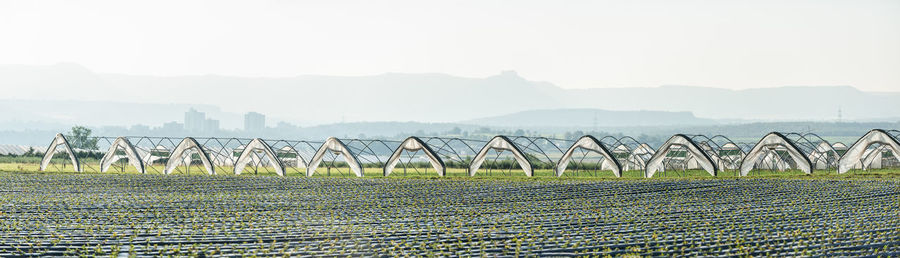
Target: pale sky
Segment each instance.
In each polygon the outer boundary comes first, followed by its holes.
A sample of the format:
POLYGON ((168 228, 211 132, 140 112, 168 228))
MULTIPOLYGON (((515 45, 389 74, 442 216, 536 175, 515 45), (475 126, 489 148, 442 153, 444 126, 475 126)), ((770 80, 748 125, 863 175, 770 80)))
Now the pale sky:
POLYGON ((528 80, 547 81, 564 88, 643 87, 670 84, 705 86, 737 89, 794 85, 850 85, 868 91, 900 91, 900 1, 828 1, 722 1, 362 1, 0 1, 0 64, 21 64, 38 65, 72 61, 97 72, 154 75, 181 75, 212 74, 241 76, 370 75, 389 72, 410 73, 442 73, 470 77, 484 77, 513 69, 528 80))

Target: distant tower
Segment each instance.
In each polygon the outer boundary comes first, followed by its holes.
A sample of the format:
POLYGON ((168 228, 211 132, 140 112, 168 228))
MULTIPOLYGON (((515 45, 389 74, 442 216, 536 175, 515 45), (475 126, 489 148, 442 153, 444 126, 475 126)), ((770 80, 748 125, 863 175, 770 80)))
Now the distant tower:
POLYGON ((842 122, 842 111, 840 106, 839 105, 838 112, 838 123, 842 122))
POLYGON ((205 113, 198 111, 191 107, 185 114, 184 123, 184 129, 189 132, 193 133, 204 132, 204 125, 206 120, 205 113))
POLYGON ((257 132, 262 131, 265 127, 265 115, 255 112, 249 112, 244 115, 244 130, 247 132, 257 132))

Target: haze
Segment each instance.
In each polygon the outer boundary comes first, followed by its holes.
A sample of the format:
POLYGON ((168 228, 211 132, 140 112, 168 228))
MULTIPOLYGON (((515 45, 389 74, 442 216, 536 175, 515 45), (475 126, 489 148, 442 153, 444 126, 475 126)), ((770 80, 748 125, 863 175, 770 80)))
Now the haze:
MULTIPOLYGON (((48 65, 63 62, 77 63, 97 72, 164 76, 210 74, 237 76, 287 77, 305 74, 353 76, 389 73, 443 73, 467 77, 486 77, 504 70, 515 70, 528 80, 547 81, 564 88, 641 87, 675 84, 739 89, 796 85, 849 85, 865 91, 899 91, 900 76, 900 1, 409 1, 0 1, 0 64, 48 65)), ((17 97, 16 89, 4 84, 6 97, 17 97)))

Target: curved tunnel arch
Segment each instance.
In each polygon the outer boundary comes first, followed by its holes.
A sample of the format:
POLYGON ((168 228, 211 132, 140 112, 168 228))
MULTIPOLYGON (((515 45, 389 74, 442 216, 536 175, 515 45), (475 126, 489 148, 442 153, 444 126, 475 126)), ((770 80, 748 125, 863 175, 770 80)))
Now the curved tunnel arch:
POLYGON ((593 136, 589 135, 585 135, 578 139, 561 157, 557 164, 555 173, 559 177, 563 174, 576 149, 580 148, 601 154, 607 160, 612 162, 613 166, 611 167, 616 177, 622 177, 622 167, 616 158, 612 154, 608 148, 601 142, 593 136))
POLYGON ((178 160, 184 160, 184 155, 191 150, 195 150, 199 153, 200 159, 208 173, 208 174, 213 175, 217 174, 215 170, 208 154, 204 148, 192 137, 186 137, 179 143, 171 153, 169 157, 164 170, 164 174, 170 174, 178 166, 178 160))
POLYGON ((307 167, 307 176, 309 177, 313 175, 320 164, 322 162, 327 151, 330 151, 340 153, 350 168, 350 170, 354 172, 357 177, 361 177, 364 175, 360 164, 356 156, 341 140, 334 137, 329 137, 320 147, 311 159, 309 164, 307 167))
POLYGON ((469 176, 474 176, 485 160, 487 153, 491 150, 510 151, 519 165, 523 170, 527 177, 531 177, 533 174, 533 170, 531 162, 526 157, 520 149, 507 137, 502 135, 498 135, 493 138, 484 145, 480 151, 476 154, 471 162, 469 170, 469 176))
POLYGON ((55 153, 57 148, 62 145, 69 156, 73 166, 76 172, 83 172, 82 169, 81 164, 70 144, 64 135, 60 133, 58 133, 51 142, 46 152, 45 152, 40 165, 40 171, 45 171, 55 153))
POLYGON ((651 178, 657 171, 663 171, 663 162, 673 147, 682 146, 686 148, 689 153, 693 156, 700 166, 711 175, 716 177, 718 170, 717 165, 703 149, 689 137, 683 134, 676 134, 669 138, 653 155, 648 162, 645 170, 647 178, 651 178))
POLYGON ((865 152, 871 145, 880 144, 889 148, 894 156, 900 161, 900 141, 883 129, 873 129, 864 135, 848 148, 844 155, 840 158, 838 168, 838 173, 841 174, 845 173, 863 161, 865 152))
POLYGON ((433 151, 429 145, 417 137, 411 136, 403 141, 392 154, 386 163, 383 172, 383 176, 388 176, 396 166, 399 163, 401 155, 404 151, 411 152, 423 151, 432 166, 438 174, 440 176, 445 176, 446 172, 445 164, 436 152, 433 151))
POLYGON ((259 138, 255 138, 248 143, 244 148, 239 157, 235 162, 234 167, 234 174, 239 176, 248 163, 255 160, 251 157, 255 157, 257 151, 261 151, 268 157, 276 172, 280 176, 285 176, 285 172, 284 165, 278 157, 274 150, 263 140, 259 138))
POLYGON ((740 173, 741 176, 747 176, 750 171, 755 167, 757 162, 767 153, 764 149, 773 148, 780 146, 787 152, 793 161, 798 165, 796 167, 807 174, 811 174, 813 165, 805 153, 791 140, 784 136, 784 134, 777 132, 771 132, 765 136, 749 151, 742 162, 740 173))
POLYGON ((132 143, 126 137, 117 137, 110 146, 108 150, 100 160, 100 172, 106 172, 112 164, 119 159, 116 154, 116 150, 123 149, 128 162, 133 166, 141 173, 146 173, 143 160, 132 143))

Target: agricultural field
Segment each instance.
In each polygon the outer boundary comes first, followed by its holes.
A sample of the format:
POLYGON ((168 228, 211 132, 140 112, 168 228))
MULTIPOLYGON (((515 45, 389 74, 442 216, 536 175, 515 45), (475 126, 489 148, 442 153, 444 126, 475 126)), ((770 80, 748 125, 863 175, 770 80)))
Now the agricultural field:
MULTIPOLYGON (((534 169, 534 177, 527 177, 520 168, 504 169, 483 169, 479 170, 473 178, 507 179, 524 180, 569 180, 616 179, 615 175, 610 171, 566 171, 561 177, 557 177, 554 171, 550 169, 534 169)), ((900 177, 900 170, 894 168, 863 171, 859 170, 852 170, 848 173, 838 174, 833 170, 817 170, 809 175, 794 169, 784 171, 752 170, 748 176, 754 177, 777 178, 820 178, 889 177, 900 177)), ((427 167, 409 168, 411 169, 395 168, 388 178, 440 178, 434 170, 427 167)), ((701 170, 688 170, 684 171, 667 171, 656 173, 653 178, 670 178, 674 179, 697 178, 713 178, 708 172, 701 170)), ((0 172, 40 172, 39 164, 32 162, 0 162, 0 172)), ((356 176, 346 167, 329 168, 320 166, 312 177, 334 178, 338 177, 355 178, 356 176)), ((255 167, 248 165, 240 176, 277 176, 274 168, 263 166, 255 167)), ((178 166, 172 173, 176 175, 207 175, 205 168, 199 165, 178 166)), ((106 173, 115 174, 138 174, 137 168, 117 161, 106 173)), ((65 162, 53 163, 47 171, 65 173, 74 173, 73 167, 65 162)), ((467 170, 459 168, 448 168, 446 172, 446 178, 469 178, 467 170)), ((306 168, 287 167, 285 177, 306 177, 306 168)), ((364 177, 383 177, 383 169, 379 167, 364 167, 364 177)), ((637 170, 623 171, 621 179, 644 179, 644 172, 637 170)), ((736 178, 740 177, 737 170, 725 170, 718 173, 718 178, 736 178)), ((233 166, 215 166, 218 175, 233 175, 233 166)), ((85 172, 94 173, 100 173, 99 165, 95 163, 87 163, 82 165, 85 172)), ((163 174, 164 166, 160 165, 146 166, 147 174, 163 174)))
POLYGON ((0 172, 0 255, 244 255, 287 256, 318 255, 363 256, 367 255, 432 256, 594 255, 695 256, 745 255, 832 256, 900 256, 900 178, 893 176, 775 178, 637 179, 469 180, 451 177, 440 179, 389 177, 343 178, 255 176, 160 175, 38 172, 0 172))

